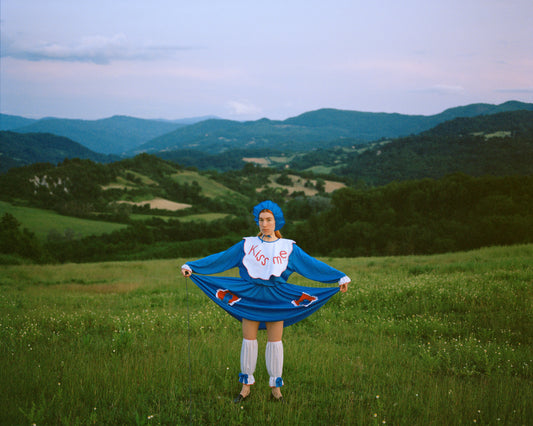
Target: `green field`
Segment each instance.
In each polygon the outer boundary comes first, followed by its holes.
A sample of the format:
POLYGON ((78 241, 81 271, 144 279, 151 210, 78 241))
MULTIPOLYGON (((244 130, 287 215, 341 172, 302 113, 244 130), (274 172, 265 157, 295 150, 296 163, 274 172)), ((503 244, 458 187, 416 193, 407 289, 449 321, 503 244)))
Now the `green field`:
MULTIPOLYGON (((235 406, 231 401, 241 388, 237 381, 241 340, 240 324, 208 300, 200 290, 177 274, 184 260, 51 265, 0 266, 0 382, 3 386, 0 401, 0 424, 12 425, 139 424, 183 424, 384 425, 462 425, 466 424, 515 425, 531 424, 533 416, 533 244, 432 256, 385 257, 324 260, 349 274, 354 279, 347 294, 338 294, 310 318, 285 329, 284 405, 269 401, 268 377, 264 363, 265 334, 260 332, 258 365, 252 395, 243 403, 235 406)), ((309 284, 307 280, 294 275, 292 283, 309 284)))
POLYGON ((53 211, 29 207, 23 207, 0 201, 0 217, 6 213, 10 213, 21 223, 22 227, 26 228, 33 232, 41 240, 45 240, 52 229, 63 235, 67 230, 72 231, 75 237, 79 238, 91 235, 99 235, 126 227, 126 225, 122 224, 91 220, 66 216, 61 215, 53 211))
POLYGON ((201 195, 210 198, 219 198, 236 202, 241 202, 247 198, 239 193, 230 189, 214 180, 193 171, 181 171, 171 176, 174 181, 180 184, 187 184, 192 185, 192 183, 196 181, 201 188, 201 195))
POLYGON ((185 216, 181 216, 177 218, 172 216, 145 215, 141 214, 131 214, 129 219, 136 220, 146 220, 151 217, 155 217, 164 220, 175 219, 186 222, 193 221, 208 221, 206 222, 222 219, 229 217, 234 217, 233 215, 225 213, 202 213, 200 214, 194 214, 185 216))
MULTIPOLYGON (((40 240, 45 240, 52 229, 64 235, 66 231, 72 231, 76 238, 80 238, 91 235, 99 235, 127 227, 125 224, 107 222, 64 216, 49 210, 27 207, 17 206, 4 202, 0 201, 0 217, 6 213, 10 213, 21 223, 22 227, 26 228, 35 233, 40 240)), ((146 220, 152 217, 156 217, 164 220, 173 219, 178 219, 185 222, 190 221, 211 221, 225 218, 232 215, 224 213, 205 213, 184 216, 177 218, 173 216, 162 216, 146 214, 130 214, 131 220, 146 220)))

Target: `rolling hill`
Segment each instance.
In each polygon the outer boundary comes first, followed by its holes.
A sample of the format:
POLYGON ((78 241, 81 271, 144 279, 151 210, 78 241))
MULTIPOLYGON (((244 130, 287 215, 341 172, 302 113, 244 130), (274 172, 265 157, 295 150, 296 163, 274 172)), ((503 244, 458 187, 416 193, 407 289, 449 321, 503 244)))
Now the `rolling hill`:
POLYGON ((385 184, 393 180, 415 179, 429 177, 440 177, 457 171, 477 176, 485 174, 495 175, 526 174, 532 173, 533 111, 522 110, 470 117, 463 117, 444 122, 429 130, 416 135, 361 144, 352 139, 342 139, 332 142, 332 148, 326 146, 309 151, 277 151, 266 148, 244 149, 230 149, 219 154, 205 153, 198 150, 185 150, 158 152, 157 156, 188 166, 193 166, 202 170, 213 169, 223 172, 241 169, 247 162, 279 169, 289 168, 296 171, 341 176, 354 181, 362 180, 372 184, 385 184))
POLYGON ((11 130, 26 126, 32 124, 38 120, 23 117, 10 115, 6 114, 0 114, 0 131, 11 130))
POLYGON ((156 138, 136 148, 133 152, 166 153, 176 150, 192 149, 211 154, 223 152, 230 149, 260 149, 265 148, 284 151, 310 151, 317 148, 326 148, 335 146, 374 141, 384 138, 395 138, 423 132, 443 122, 459 117, 468 117, 493 114, 505 111, 520 110, 533 110, 533 104, 511 101, 500 105, 478 104, 449 109, 439 114, 430 116, 378 113, 325 109, 310 112, 282 121, 274 121, 265 118, 257 121, 241 122, 226 120, 208 120, 184 127, 156 138))
POLYGON ((24 134, 7 131, 0 131, 0 173, 5 172, 11 168, 18 167, 39 162, 47 162, 55 164, 61 162, 66 158, 72 158, 89 159, 98 162, 106 163, 117 160, 118 158, 94 152, 83 146, 65 137, 44 133, 30 133, 24 134))
MULTIPOLYGON (((388 143, 378 144, 363 152, 346 154, 344 163, 335 170, 336 174, 347 177, 354 181, 360 180, 373 185, 383 185, 393 181, 429 178, 440 178, 452 173, 459 172, 474 176, 496 176, 533 175, 533 111, 514 111, 485 116, 466 118, 459 118, 443 123, 428 131, 420 134, 393 140, 388 143)), ((335 152, 322 152, 320 158, 335 157, 335 152)))

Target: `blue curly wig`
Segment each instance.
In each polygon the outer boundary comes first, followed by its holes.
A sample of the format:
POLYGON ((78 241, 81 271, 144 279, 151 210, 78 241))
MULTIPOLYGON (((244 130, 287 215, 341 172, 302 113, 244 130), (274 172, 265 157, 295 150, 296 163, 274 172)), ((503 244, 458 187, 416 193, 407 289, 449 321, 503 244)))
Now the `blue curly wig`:
POLYGON ((261 211, 265 210, 269 210, 273 213, 275 220, 275 231, 279 230, 284 226, 285 222, 284 216, 282 211, 280 207, 274 202, 269 200, 265 200, 254 207, 253 212, 256 224, 259 226, 259 215, 261 211))

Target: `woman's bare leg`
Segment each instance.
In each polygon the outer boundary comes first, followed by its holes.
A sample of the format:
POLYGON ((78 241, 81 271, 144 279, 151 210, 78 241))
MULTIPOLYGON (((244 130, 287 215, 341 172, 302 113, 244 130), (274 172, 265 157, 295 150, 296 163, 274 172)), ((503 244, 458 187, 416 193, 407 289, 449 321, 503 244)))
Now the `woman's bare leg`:
POLYGON ((244 338, 248 340, 256 340, 259 326, 259 322, 257 321, 253 321, 245 319, 242 320, 242 324, 243 338, 244 338))
POLYGON ((283 321, 279 321, 275 322, 268 322, 266 323, 267 333, 267 340, 271 342, 281 341, 282 340, 283 330, 283 321))

